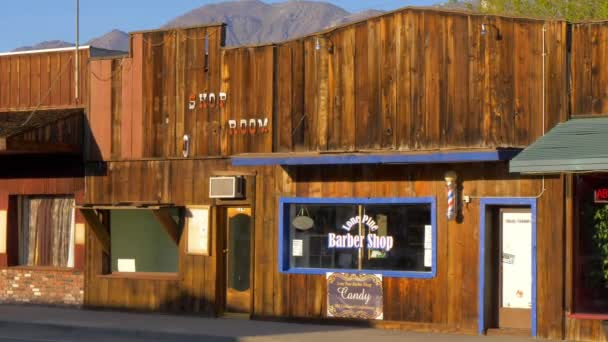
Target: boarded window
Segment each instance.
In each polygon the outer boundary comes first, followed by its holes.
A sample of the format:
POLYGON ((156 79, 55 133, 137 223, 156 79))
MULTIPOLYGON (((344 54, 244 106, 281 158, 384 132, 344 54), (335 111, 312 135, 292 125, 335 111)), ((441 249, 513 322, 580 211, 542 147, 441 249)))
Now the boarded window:
POLYGON ((74 267, 74 199, 70 197, 24 196, 19 198, 19 265, 29 266, 74 267))

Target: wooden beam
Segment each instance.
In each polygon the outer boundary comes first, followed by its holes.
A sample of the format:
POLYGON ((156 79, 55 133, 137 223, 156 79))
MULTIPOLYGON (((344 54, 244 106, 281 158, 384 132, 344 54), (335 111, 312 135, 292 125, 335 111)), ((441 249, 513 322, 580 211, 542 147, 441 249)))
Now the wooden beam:
POLYGON ((173 241, 178 245, 180 240, 179 226, 172 217, 169 210, 163 209, 156 210, 152 210, 153 215, 157 220, 163 227, 173 241))
POLYGON ((104 224, 100 220, 95 210, 91 209, 85 209, 79 208, 81 213, 88 225, 96 236, 101 244, 104 252, 108 254, 110 253, 110 248, 111 242, 110 235, 104 224))
POLYGON ((77 154, 81 152, 81 147, 76 145, 61 143, 57 143, 17 140, 8 139, 4 145, 0 144, 0 151, 4 152, 15 153, 64 153, 77 154))

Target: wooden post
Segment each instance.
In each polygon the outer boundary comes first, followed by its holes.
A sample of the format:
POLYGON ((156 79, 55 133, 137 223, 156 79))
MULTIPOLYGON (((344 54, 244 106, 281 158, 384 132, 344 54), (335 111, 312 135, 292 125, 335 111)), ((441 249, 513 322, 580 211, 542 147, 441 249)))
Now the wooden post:
POLYGON ((110 247, 111 243, 110 236, 108 231, 99 218, 97 214, 94 209, 86 209, 80 208, 80 212, 91 229, 100 242, 105 253, 110 254, 110 247))
POLYGON ((152 210, 152 214, 156 219, 162 226, 173 241, 179 246, 180 237, 179 226, 172 217, 167 209, 159 209, 157 210, 152 210))

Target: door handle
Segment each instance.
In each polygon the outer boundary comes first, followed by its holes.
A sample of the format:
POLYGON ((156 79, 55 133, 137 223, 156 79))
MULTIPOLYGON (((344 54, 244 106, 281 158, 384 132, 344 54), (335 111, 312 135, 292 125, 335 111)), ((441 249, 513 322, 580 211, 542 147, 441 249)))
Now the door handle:
POLYGON ((229 250, 227 249, 223 249, 223 253, 225 253, 225 254, 229 252, 229 250))

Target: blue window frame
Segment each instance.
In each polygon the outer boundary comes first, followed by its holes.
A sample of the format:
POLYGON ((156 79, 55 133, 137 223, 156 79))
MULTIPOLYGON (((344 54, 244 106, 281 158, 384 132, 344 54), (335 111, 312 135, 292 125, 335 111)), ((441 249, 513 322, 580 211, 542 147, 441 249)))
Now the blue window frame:
POLYGON ((324 275, 328 272, 375 274, 392 277, 430 279, 436 277, 437 263, 437 246, 436 201, 434 197, 405 198, 292 198, 282 197, 279 201, 279 272, 289 274, 309 274, 324 275), (431 232, 430 266, 429 264, 428 235, 429 227, 431 232), (318 239, 314 243, 310 242, 312 238, 318 239), (312 257, 315 261, 309 262, 312 257))

